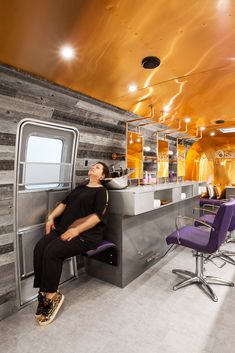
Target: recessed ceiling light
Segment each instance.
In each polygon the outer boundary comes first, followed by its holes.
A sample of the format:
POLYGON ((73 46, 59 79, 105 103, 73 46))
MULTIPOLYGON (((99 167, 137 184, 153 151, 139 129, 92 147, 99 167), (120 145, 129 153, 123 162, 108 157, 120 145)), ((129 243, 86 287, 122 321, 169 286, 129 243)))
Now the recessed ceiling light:
POLYGON ((232 128, 223 128, 219 129, 221 132, 226 133, 234 133, 235 131, 235 127, 230 127, 232 128))
POLYGON ((185 122, 188 123, 192 120, 188 117, 186 119, 185 117, 185 122))
POLYGON ((205 130, 205 127, 201 126, 203 127, 200 127, 200 130, 203 131, 205 130))
POLYGON ((60 55, 61 55, 63 59, 69 60, 73 58, 75 56, 75 52, 73 48, 71 46, 67 45, 68 46, 63 46, 60 50, 60 55))
POLYGON ((129 86, 128 89, 130 92, 135 92, 137 90, 137 86, 133 84, 129 86))
POLYGON ((215 136, 215 132, 211 132, 210 135, 211 136, 215 136))
POLYGON ((214 122, 217 124, 223 124, 225 121, 221 119, 217 120, 214 122))

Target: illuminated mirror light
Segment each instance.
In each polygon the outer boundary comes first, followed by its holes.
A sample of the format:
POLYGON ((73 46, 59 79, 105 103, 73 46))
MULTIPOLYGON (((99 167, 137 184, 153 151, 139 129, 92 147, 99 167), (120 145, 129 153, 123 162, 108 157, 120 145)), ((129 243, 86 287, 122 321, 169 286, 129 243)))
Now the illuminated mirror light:
POLYGON ((129 92, 135 92, 137 90, 137 86, 133 84, 128 87, 129 92))
POLYGON ((74 49, 70 46, 63 46, 60 51, 60 54, 63 59, 69 60, 73 58, 74 58, 75 54, 75 53, 74 49))
POLYGON ((235 127, 230 127, 232 128, 223 128, 219 129, 221 132, 226 133, 234 133, 235 131, 235 127))

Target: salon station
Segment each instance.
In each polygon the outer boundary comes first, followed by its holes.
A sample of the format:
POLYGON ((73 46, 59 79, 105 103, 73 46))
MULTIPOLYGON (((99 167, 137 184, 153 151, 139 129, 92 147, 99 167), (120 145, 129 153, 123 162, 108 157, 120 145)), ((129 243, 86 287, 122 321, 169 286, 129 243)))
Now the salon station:
POLYGON ((139 353, 148 352, 183 353, 230 353, 234 350, 235 252, 235 121, 234 80, 235 3, 230 0, 178 1, 87 0, 67 1, 44 0, 34 5, 25 0, 0 3, 0 36, 1 40, 0 61, 0 350, 7 353, 41 351, 64 353, 139 353), (33 317, 38 292, 34 287, 33 248, 45 234, 46 218, 74 188, 87 182, 89 169, 100 161, 108 166, 110 175, 101 181, 108 194, 108 218, 103 239, 97 248, 64 260, 59 289, 64 295, 65 301, 54 322, 47 327, 39 327, 33 317))

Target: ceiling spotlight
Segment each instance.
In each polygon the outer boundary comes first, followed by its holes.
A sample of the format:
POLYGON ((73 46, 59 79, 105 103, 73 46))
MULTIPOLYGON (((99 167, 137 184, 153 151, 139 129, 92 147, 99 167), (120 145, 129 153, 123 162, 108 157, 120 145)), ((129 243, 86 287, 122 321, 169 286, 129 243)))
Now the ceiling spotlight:
POLYGON ((129 92, 135 92, 137 90, 137 86, 133 84, 128 87, 129 92))
POLYGON ((186 118, 185 119, 185 123, 188 123, 192 120, 188 117, 186 118))
POLYGON ((200 130, 203 131, 205 130, 205 127, 201 126, 203 127, 200 127, 200 130))
POLYGON ((215 136, 215 132, 211 132, 210 135, 211 136, 215 136))
POLYGON ((61 55, 63 59, 69 60, 73 58, 75 56, 75 52, 73 48, 70 46, 66 46, 62 47, 60 51, 60 55, 61 55))

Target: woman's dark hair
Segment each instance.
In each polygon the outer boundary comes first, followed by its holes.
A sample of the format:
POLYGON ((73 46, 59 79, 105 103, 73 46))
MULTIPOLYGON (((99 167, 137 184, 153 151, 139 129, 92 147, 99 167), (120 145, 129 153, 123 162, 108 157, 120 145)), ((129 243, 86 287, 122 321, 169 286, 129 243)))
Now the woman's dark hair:
POLYGON ((103 173, 105 178, 109 177, 109 170, 108 166, 103 162, 99 161, 95 164, 101 164, 103 167, 103 173))

